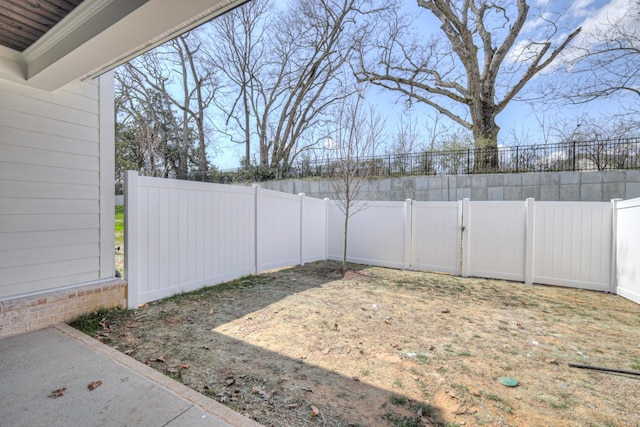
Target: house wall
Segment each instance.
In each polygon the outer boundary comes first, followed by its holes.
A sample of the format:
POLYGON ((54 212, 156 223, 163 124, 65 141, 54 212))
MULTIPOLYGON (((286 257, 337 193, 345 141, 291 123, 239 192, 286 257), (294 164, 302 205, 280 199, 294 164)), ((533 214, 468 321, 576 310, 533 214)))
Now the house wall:
MULTIPOLYGON (((38 306, 53 301, 52 292, 79 288, 83 286, 112 286, 114 281, 113 190, 114 123, 113 102, 113 76, 109 74, 93 81, 73 82, 55 92, 47 92, 0 79, 0 302, 0 335, 15 330, 7 319, 16 317, 9 311, 26 307, 34 296, 38 306)), ((35 321, 32 327, 47 326, 35 321)), ((19 329, 32 328, 23 324, 19 329)))

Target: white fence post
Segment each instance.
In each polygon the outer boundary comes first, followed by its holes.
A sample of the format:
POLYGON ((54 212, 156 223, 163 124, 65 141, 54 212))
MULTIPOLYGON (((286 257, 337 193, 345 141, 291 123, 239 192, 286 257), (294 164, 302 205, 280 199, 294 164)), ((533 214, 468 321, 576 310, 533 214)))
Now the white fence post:
POLYGON ((260 249, 261 238, 260 233, 261 235, 260 218, 260 199, 261 195, 260 192, 261 188, 259 184, 252 184, 255 191, 255 201, 254 203, 255 221, 255 273, 256 275, 260 273, 261 265, 261 247, 260 249))
POLYGON ((612 221, 611 256, 611 261, 610 284, 610 288, 609 292, 612 293, 617 294, 617 226, 618 228, 617 220, 618 202, 623 200, 619 198, 611 199, 612 207, 612 221))
POLYGON ((137 171, 127 171, 125 177, 125 206, 124 210, 125 216, 125 234, 124 239, 125 261, 125 278, 128 282, 127 295, 127 305, 129 309, 137 308, 139 301, 139 273, 138 222, 139 200, 139 190, 138 175, 137 171))
POLYGON ((533 285, 533 275, 535 259, 534 258, 535 253, 534 249, 535 235, 535 198, 526 198, 526 226, 525 231, 526 235, 525 240, 525 285, 533 285))
POLYGON ((404 236, 403 259, 403 269, 409 269, 411 265, 411 256, 412 222, 412 199, 405 199, 404 222, 404 236))
POLYGON ((470 244, 468 227, 470 216, 470 199, 464 198, 462 202, 462 207, 460 215, 459 213, 460 223, 460 229, 462 236, 462 261, 461 259, 462 269, 461 267, 463 277, 468 277, 469 273, 469 242, 470 244))
POLYGON ((300 206, 299 204, 300 212, 300 227, 299 232, 300 236, 299 243, 300 247, 299 254, 299 265, 303 266, 305 264, 304 261, 304 213, 305 193, 299 193, 300 201, 300 206))
POLYGON ((463 254, 463 236, 464 232, 463 213, 463 201, 458 199, 457 204, 457 211, 456 209, 457 216, 456 225, 457 223, 456 241, 456 245, 455 272, 456 275, 462 275, 462 266, 461 266, 463 254))

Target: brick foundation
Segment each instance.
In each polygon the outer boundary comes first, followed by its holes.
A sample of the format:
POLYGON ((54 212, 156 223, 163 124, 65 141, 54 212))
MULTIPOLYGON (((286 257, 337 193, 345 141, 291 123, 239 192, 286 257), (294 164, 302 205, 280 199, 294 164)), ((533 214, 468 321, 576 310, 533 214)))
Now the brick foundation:
POLYGON ((126 307, 127 289, 127 282, 120 279, 115 279, 110 281, 74 288, 54 291, 31 296, 9 299, 0 301, 0 338, 46 327, 61 322, 68 323, 76 319, 82 314, 89 313, 102 308, 126 307))

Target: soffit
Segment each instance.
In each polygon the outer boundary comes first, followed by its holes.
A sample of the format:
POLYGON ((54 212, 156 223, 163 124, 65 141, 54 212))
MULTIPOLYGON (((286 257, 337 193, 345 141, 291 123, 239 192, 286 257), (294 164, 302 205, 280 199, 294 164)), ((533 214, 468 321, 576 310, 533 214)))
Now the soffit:
MULTIPOLYGON (((62 4, 76 2, 76 6, 47 31, 21 51, 20 47, 30 42, 23 38, 23 44, 14 48, 0 44, 0 78, 51 91, 61 87, 74 80, 95 77, 170 39, 175 37, 246 2, 245 0, 47 0, 48 3, 62 4)), ((43 0, 0 0, 6 6, 19 3, 44 5, 43 0)))

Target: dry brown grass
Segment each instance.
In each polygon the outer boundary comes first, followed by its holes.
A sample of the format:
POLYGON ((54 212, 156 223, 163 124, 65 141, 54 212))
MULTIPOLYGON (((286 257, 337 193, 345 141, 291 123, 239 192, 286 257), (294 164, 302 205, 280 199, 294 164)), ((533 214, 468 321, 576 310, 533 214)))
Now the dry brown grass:
POLYGON ((105 342, 266 425, 283 426, 324 425, 338 426, 505 425, 573 425, 578 426, 639 425, 637 398, 640 394, 640 377, 568 368, 567 362, 640 371, 640 306, 617 296, 587 291, 471 278, 359 266, 342 275, 338 263, 320 262, 269 273, 148 304, 136 311, 112 317, 100 338, 105 342), (521 385, 509 389, 497 381, 502 376, 515 377, 521 385))

